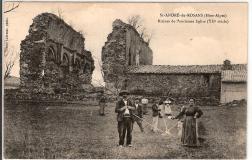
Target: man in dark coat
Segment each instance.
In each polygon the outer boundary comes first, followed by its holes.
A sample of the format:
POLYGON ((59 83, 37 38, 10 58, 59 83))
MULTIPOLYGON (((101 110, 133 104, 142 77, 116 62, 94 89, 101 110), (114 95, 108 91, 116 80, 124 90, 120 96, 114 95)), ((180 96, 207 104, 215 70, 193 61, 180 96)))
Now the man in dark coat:
POLYGON ((132 147, 131 140, 132 142, 132 137, 133 121, 133 117, 132 113, 135 109, 130 100, 128 100, 128 94, 130 94, 126 91, 122 91, 119 95, 124 97, 123 98, 117 102, 116 106, 115 111, 117 114, 118 127, 119 139, 119 147, 122 147, 124 144, 125 135, 127 132, 126 141, 126 145, 130 147, 132 147))
POLYGON ((134 120, 133 123, 136 122, 138 125, 141 131, 141 132, 145 132, 144 131, 142 124, 143 112, 143 106, 139 104, 140 100, 139 99, 135 99, 134 105, 135 109, 133 113, 134 120))

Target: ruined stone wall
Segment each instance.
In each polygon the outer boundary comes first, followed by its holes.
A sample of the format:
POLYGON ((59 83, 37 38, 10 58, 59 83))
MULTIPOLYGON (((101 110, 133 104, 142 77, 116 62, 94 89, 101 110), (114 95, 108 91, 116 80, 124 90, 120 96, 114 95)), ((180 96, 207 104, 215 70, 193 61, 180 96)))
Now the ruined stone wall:
POLYGON ((104 74, 104 81, 106 82, 106 86, 110 88, 113 87, 119 81, 121 82, 120 86, 123 88, 126 77, 125 74, 127 70, 127 66, 132 65, 136 65, 136 55, 139 54, 139 65, 152 64, 152 51, 149 47, 147 43, 141 38, 136 30, 131 26, 125 23, 118 19, 113 22, 113 31, 108 35, 107 40, 104 45, 102 49, 102 66, 104 74))
POLYGON ((128 65, 136 65, 136 57, 138 53, 139 55, 139 65, 150 65, 152 64, 153 56, 152 50, 149 47, 147 43, 143 41, 143 40, 136 31, 136 30, 131 28, 127 30, 126 35, 126 57, 128 65))
POLYGON ((104 81, 107 82, 112 82, 116 80, 118 75, 119 76, 123 76, 126 70, 127 63, 126 54, 126 34, 127 30, 126 25, 119 25, 121 24, 119 20, 118 21, 116 20, 113 24, 113 32, 108 35, 107 40, 104 45, 102 49, 102 66, 104 74, 104 81))
POLYGON ((204 99, 204 98, 209 100, 209 102, 214 102, 218 103, 219 102, 221 86, 221 75, 219 74, 163 74, 129 74, 129 79, 127 82, 127 89, 133 94, 140 94, 164 96, 168 95, 174 98, 188 98, 192 97, 193 98, 204 99))
POLYGON ((24 91, 42 93, 54 93, 63 88, 64 90, 79 89, 84 84, 90 84, 92 73, 94 69, 94 62, 91 53, 85 50, 84 43, 84 37, 61 19, 53 14, 47 13, 42 13, 34 18, 32 24, 29 29, 29 33, 21 43, 20 66, 20 81, 21 90, 24 91))

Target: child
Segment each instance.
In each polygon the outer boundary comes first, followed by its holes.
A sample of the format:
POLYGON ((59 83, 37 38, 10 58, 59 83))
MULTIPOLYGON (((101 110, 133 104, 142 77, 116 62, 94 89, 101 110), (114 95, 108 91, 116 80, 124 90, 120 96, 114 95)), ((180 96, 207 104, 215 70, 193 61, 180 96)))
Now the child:
POLYGON ((157 132, 158 128, 158 123, 159 113, 160 111, 158 102, 157 101, 153 104, 152 108, 153 114, 152 113, 153 119, 153 126, 152 130, 153 132, 157 132))
POLYGON ((158 104, 159 112, 159 118, 163 118, 164 116, 164 105, 162 100, 160 100, 158 104))
MULTIPOLYGON (((179 117, 177 124, 178 130, 178 136, 181 137, 182 135, 183 121, 183 117, 179 117)), ((180 110, 180 112, 183 110, 184 106, 182 106, 180 110)))
POLYGON ((143 114, 146 115, 148 114, 147 106, 148 104, 148 99, 147 98, 143 98, 141 101, 141 102, 143 106, 143 114))

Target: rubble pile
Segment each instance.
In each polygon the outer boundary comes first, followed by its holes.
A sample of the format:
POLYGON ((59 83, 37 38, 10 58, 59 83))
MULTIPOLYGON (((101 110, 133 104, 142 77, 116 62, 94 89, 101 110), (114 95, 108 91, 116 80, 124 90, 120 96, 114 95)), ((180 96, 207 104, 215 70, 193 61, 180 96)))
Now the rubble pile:
POLYGON ((240 100, 235 100, 231 102, 225 103, 227 104, 222 104, 222 106, 231 107, 243 107, 247 106, 247 101, 244 99, 240 100))

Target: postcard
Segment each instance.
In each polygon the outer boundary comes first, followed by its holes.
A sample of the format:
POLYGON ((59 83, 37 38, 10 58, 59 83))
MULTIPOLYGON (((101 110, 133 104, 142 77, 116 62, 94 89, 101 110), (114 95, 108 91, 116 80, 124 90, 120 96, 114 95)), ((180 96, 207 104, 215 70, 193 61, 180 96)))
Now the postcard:
POLYGON ((7 159, 245 159, 247 155, 247 80, 248 48, 248 3, 244 2, 237 3, 210 2, 206 3, 178 2, 126 2, 20 1, 4 1, 3 6, 3 24, 2 28, 3 42, 3 135, 3 153, 2 158, 7 159))

